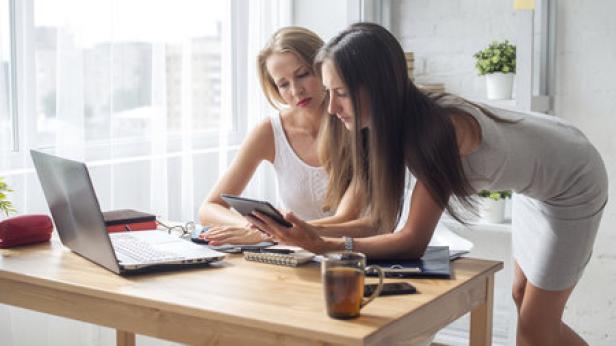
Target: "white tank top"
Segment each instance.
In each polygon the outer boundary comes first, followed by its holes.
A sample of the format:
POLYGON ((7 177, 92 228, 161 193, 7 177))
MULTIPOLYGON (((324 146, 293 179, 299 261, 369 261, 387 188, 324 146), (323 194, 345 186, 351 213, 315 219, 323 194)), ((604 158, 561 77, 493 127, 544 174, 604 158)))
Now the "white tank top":
POLYGON ((327 188, 328 176, 324 168, 311 166, 302 160, 296 153, 291 146, 283 129, 280 115, 275 115, 271 120, 274 135, 275 145, 275 156, 273 164, 276 173, 279 197, 282 209, 293 212, 299 217, 305 220, 312 220, 330 216, 334 213, 322 211, 327 188))

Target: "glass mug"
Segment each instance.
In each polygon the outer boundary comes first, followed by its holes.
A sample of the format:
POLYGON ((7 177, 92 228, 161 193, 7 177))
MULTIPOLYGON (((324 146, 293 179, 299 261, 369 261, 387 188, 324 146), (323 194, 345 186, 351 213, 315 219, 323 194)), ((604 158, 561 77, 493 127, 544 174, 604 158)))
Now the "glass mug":
POLYGON ((362 308, 380 294, 383 284, 383 272, 379 266, 372 266, 366 267, 366 256, 361 253, 344 251, 346 252, 336 252, 326 253, 322 262, 321 269, 327 312, 330 317, 338 319, 348 319, 358 317, 362 308), (365 271, 377 270, 379 277, 379 283, 377 288, 370 297, 364 299, 364 287, 365 271))

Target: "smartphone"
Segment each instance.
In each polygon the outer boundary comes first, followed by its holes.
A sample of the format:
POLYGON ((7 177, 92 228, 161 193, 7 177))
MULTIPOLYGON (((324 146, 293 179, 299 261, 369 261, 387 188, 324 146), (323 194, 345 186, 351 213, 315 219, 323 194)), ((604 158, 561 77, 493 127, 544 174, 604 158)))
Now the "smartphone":
MULTIPOLYGON (((404 294, 412 294, 417 292, 416 288, 412 285, 406 282, 395 282, 393 283, 384 283, 383 287, 379 296, 395 295, 404 294)), ((373 294, 374 290, 379 286, 376 284, 366 284, 364 290, 364 296, 368 297, 373 294)))
POLYGON ((266 201, 262 201, 226 194, 221 194, 221 198, 243 216, 247 216, 252 214, 256 211, 260 212, 274 219, 276 222, 285 227, 292 227, 292 224, 285 220, 281 213, 268 202, 266 201))
POLYGON ((200 237, 201 233, 206 233, 209 229, 209 227, 205 226, 197 225, 193 231, 192 231, 190 239, 194 242, 197 243, 204 244, 208 244, 207 240, 200 237))

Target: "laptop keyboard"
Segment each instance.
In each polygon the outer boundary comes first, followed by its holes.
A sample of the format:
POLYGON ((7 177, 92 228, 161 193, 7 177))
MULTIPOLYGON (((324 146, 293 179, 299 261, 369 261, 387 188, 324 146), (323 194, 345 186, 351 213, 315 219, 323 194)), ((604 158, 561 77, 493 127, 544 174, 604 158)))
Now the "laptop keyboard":
POLYGON ((133 237, 129 234, 117 234, 112 239, 112 243, 115 251, 143 263, 170 261, 181 260, 185 258, 176 255, 176 254, 156 249, 148 243, 133 237))

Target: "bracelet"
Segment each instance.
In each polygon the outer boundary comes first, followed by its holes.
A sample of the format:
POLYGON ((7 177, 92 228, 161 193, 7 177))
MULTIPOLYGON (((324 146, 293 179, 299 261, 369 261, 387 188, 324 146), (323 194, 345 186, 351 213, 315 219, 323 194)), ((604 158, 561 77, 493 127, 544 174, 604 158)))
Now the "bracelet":
POLYGON ((343 238, 344 244, 344 250, 347 251, 352 252, 353 250, 353 238, 344 236, 343 238))

